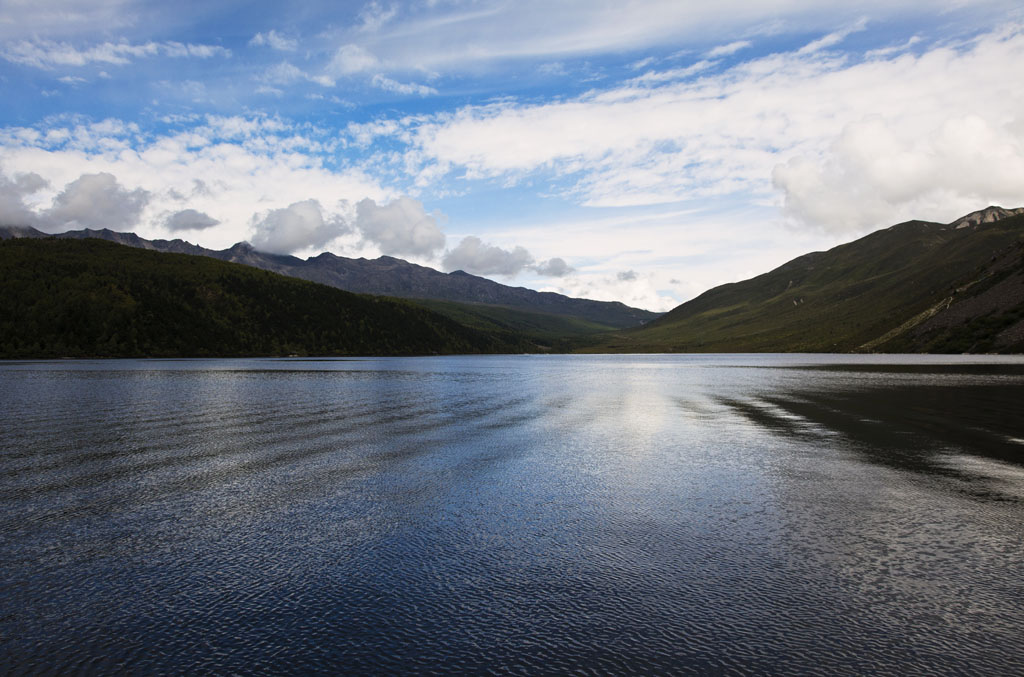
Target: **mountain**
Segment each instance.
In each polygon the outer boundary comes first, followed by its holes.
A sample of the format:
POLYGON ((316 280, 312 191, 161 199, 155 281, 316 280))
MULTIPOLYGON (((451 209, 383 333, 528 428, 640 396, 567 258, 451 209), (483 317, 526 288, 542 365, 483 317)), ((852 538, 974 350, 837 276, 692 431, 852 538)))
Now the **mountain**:
POLYGON ((29 237, 0 241, 0 358, 91 357, 161 357, 279 355, 401 355, 499 352, 521 352, 532 347, 520 339, 465 327, 446 317, 401 300, 358 295, 322 285, 211 258, 142 250, 95 239, 36 239, 29 237))
MULTIPOLYGON (((147 240, 132 233, 85 229, 58 234, 53 237, 72 239, 97 238, 137 248, 166 252, 200 255, 254 267, 331 286, 351 292, 415 299, 427 299, 468 304, 482 304, 580 320, 600 331, 639 326, 660 314, 630 307, 621 303, 572 298, 559 294, 503 285, 462 271, 446 273, 388 256, 371 260, 346 258, 327 253, 304 260, 297 257, 260 252, 247 243, 239 243, 226 250, 211 250, 179 240, 147 240)), ((0 227, 0 239, 15 237, 26 238, 51 237, 35 229, 24 227, 0 227)))
POLYGON ((745 281, 716 287, 641 328, 619 332, 591 343, 587 350, 629 352, 1024 352, 1024 210, 990 207, 946 224, 918 221, 902 223, 826 251, 803 255, 769 272, 745 281))

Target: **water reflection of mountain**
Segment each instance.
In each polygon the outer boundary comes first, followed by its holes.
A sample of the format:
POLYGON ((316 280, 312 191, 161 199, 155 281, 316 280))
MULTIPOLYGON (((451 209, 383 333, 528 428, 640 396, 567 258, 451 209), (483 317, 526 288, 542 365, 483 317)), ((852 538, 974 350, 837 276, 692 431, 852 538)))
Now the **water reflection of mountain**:
MULTIPOLYGON (((844 365, 836 370, 837 380, 823 387, 819 378, 809 388, 794 387, 744 396, 735 394, 714 397, 716 402, 759 428, 774 435, 809 442, 828 440, 820 446, 823 454, 835 449, 850 451, 871 463, 891 468, 965 480, 973 485, 980 479, 976 473, 955 460, 965 456, 996 460, 1024 467, 1024 400, 1018 380, 1011 376, 1001 381, 967 365, 938 370, 921 366, 909 370, 893 365, 866 368, 860 365, 844 365), (892 381, 885 374, 909 377, 892 381), (930 372, 928 380, 918 376, 930 372)), ((989 489, 974 485, 970 488, 991 497, 989 489)))

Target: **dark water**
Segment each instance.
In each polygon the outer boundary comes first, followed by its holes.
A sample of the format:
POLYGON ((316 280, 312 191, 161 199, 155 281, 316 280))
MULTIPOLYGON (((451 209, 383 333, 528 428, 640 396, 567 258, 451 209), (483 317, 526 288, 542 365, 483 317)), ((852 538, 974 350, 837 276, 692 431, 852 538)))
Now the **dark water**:
POLYGON ((687 672, 1024 674, 1024 359, 773 356, 573 356, 328 360, 44 362, 0 364, 0 673, 111 672, 148 673, 477 672, 687 672))

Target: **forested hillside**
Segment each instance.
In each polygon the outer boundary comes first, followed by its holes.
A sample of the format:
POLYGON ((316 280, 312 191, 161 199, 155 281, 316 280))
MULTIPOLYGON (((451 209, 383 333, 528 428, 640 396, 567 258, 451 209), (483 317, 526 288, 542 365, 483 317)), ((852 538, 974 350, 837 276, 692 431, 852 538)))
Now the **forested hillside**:
POLYGON ((261 270, 204 257, 146 251, 99 240, 15 239, 0 241, 0 358, 154 356, 345 355, 398 355, 523 351, 527 347, 517 335, 480 331, 400 300, 359 295, 261 270))

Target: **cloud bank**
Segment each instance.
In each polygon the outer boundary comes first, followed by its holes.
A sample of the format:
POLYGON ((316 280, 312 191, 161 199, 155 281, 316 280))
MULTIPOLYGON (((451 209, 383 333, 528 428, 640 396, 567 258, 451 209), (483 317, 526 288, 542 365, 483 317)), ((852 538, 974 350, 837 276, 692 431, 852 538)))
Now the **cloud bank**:
POLYGON ((811 42, 803 49, 756 58, 725 69, 698 71, 679 81, 635 80, 628 86, 591 92, 572 100, 540 104, 505 102, 467 107, 413 127, 408 163, 417 163, 426 183, 443 176, 517 183, 540 171, 564 180, 563 196, 593 207, 628 207, 743 194, 768 202, 781 195, 792 222, 836 232, 854 232, 911 216, 952 215, 981 203, 1023 201, 1021 164, 1024 160, 1024 89, 1008 86, 1007 72, 1024 72, 1024 29, 1012 27, 961 44, 854 60, 827 50, 854 29, 848 29, 811 42))

